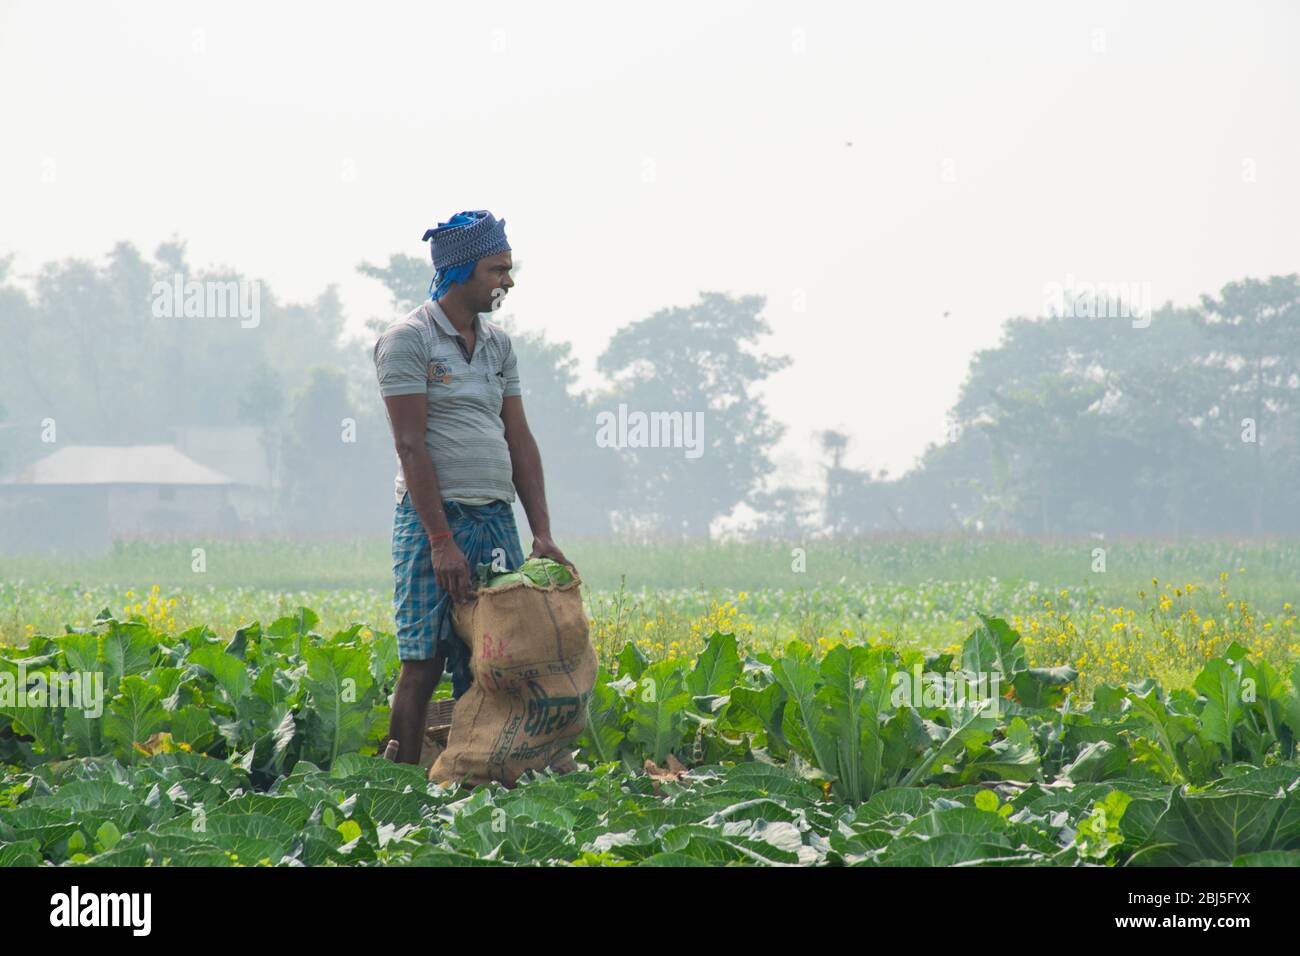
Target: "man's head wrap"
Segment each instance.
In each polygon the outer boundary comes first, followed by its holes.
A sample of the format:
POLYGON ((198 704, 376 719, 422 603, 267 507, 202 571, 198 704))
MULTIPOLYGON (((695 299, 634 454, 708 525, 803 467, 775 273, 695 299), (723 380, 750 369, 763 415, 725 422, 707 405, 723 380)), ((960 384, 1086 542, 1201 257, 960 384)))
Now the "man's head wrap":
POLYGON ((487 209, 460 212, 434 229, 427 230, 422 239, 430 241, 432 262, 437 272, 431 282, 431 299, 438 300, 454 285, 466 281, 471 275, 478 259, 512 250, 504 233, 505 219, 497 220, 487 209))

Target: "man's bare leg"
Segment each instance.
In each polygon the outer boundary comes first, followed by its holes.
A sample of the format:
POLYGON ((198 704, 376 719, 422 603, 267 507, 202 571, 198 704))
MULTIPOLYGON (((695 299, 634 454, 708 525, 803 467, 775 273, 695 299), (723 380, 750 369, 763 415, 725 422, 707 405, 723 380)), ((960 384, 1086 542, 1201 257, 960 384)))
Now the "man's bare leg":
POLYGON ((392 699, 389 738, 400 742, 396 762, 414 764, 419 762, 425 734, 425 721, 429 703, 443 673, 445 660, 440 654, 429 661, 403 661, 392 699))

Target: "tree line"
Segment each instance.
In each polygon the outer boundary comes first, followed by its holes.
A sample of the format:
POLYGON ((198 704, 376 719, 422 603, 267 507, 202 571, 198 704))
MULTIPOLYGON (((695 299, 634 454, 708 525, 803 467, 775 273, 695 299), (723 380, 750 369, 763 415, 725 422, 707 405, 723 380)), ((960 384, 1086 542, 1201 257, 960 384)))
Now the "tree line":
MULTIPOLYGON (((853 434, 822 430, 824 482, 814 489, 777 484, 771 454, 783 431, 760 397, 764 381, 791 360, 762 351, 764 298, 705 291, 693 303, 663 309, 617 329, 598 361, 600 388, 580 390, 571 346, 542 333, 511 327, 529 420, 542 448, 553 523, 566 534, 703 536, 743 504, 759 515, 749 533, 793 538, 821 534, 932 532, 1060 534, 1300 533, 1300 278, 1294 275, 1233 282, 1193 307, 1157 309, 1146 323, 1063 314, 1008 320, 1001 343, 974 356, 949 421, 949 439, 928 447, 911 470, 900 477, 845 466, 853 434), (647 415, 670 445, 700 416, 699 448, 655 447, 644 440, 647 415)), ((277 476, 273 520, 261 530, 291 533, 384 531, 391 520, 395 455, 369 356, 375 335, 426 298, 431 269, 425 259, 399 255, 357 269, 386 288, 391 308, 362 341, 344 336, 346 317, 334 285, 306 304, 285 302, 260 282, 258 323, 155 315, 156 284, 180 275, 206 283, 249 281, 230 269, 194 269, 181 241, 169 241, 147 259, 131 243, 118 243, 101 263, 77 259, 46 263, 25 287, 12 273, 12 257, 0 259, 0 470, 9 475, 62 444, 165 444, 174 425, 255 424, 277 476), (39 438, 49 419, 58 425, 55 447, 39 438)))
POLYGON ((895 480, 840 465, 849 436, 834 432, 821 435, 827 455, 827 526, 836 533, 933 530, 1069 535, 1294 534, 1300 532, 1300 277, 1293 275, 1235 281, 1189 308, 1162 307, 1141 323, 1106 308, 1007 321, 999 346, 976 354, 949 417, 949 440, 929 446, 914 469, 895 480))

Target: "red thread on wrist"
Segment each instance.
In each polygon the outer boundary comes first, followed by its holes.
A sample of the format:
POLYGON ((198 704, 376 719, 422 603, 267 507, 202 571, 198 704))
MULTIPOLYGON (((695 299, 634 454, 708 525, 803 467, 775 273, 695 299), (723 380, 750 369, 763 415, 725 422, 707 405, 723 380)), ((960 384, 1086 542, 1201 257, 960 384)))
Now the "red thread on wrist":
POLYGON ((453 533, 451 530, 449 530, 431 534, 428 536, 430 541, 433 541, 445 537, 451 537, 453 533))

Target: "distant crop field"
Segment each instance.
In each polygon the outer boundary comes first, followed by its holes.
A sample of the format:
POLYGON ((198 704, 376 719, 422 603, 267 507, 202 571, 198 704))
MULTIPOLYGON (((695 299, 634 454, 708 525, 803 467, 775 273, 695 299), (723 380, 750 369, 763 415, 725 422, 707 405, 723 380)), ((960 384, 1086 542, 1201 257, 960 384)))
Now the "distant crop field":
MULTIPOLYGON (((1086 586, 1115 597, 1150 579, 1204 581, 1245 568, 1239 584, 1261 595, 1267 590, 1280 594, 1300 583, 1300 539, 1257 540, 1195 539, 1173 542, 1145 539, 1038 540, 1023 538, 894 537, 743 542, 662 541, 635 544, 607 539, 563 538, 559 542, 582 571, 586 585, 597 590, 657 588, 797 589, 819 584, 917 584, 933 581, 981 580, 1036 581, 1045 586, 1086 586), (1095 570, 1097 549, 1104 551, 1104 571, 1095 570)), ((122 541, 101 556, 45 555, 0 556, 0 581, 73 587, 77 585, 243 587, 288 591, 391 586, 390 540, 386 536, 293 539, 281 537, 204 538, 204 572, 193 571, 193 541, 122 541)))
MULTIPOLYGON (((1096 542, 888 540, 741 544, 659 543, 636 547, 601 541, 566 542, 566 551, 582 573, 597 654, 614 655, 630 640, 652 656, 693 655, 712 631, 725 625, 755 649, 773 649, 794 638, 820 649, 836 643, 879 641, 935 651, 953 648, 978 623, 977 612, 997 613, 1023 628, 1030 657, 1047 667, 1070 662, 1079 668, 1084 689, 1093 681, 1145 675, 1183 683, 1216 651, 1234 640, 1279 662, 1298 652, 1294 607, 1300 606, 1300 542, 1243 545, 1221 541, 1172 545, 1148 540, 1107 544, 1105 571, 1094 571, 1096 542)), ((252 621, 270 622, 307 605, 330 632, 358 624, 385 633, 393 630, 388 542, 376 539, 315 540, 255 539, 211 543, 205 547, 206 571, 195 573, 185 544, 134 542, 98 558, 0 559, 0 642, 20 646, 31 636, 89 623, 104 607, 126 618, 136 615, 173 634, 203 624, 224 635, 252 621)))

